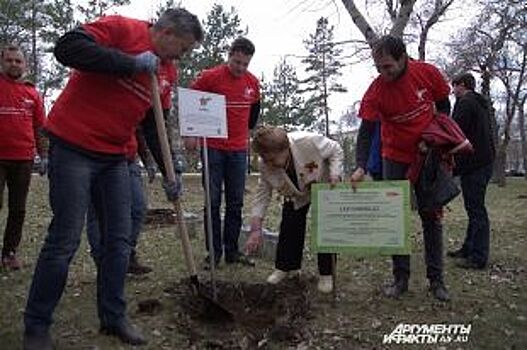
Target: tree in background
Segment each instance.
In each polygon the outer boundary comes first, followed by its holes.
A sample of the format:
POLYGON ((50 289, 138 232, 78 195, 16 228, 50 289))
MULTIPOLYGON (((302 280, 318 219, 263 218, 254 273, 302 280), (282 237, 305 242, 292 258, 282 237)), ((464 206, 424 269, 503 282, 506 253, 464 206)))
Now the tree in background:
POLYGON ((287 63, 286 59, 282 58, 279 63, 275 66, 272 81, 263 83, 263 108, 262 119, 264 123, 283 127, 289 131, 300 129, 308 129, 313 125, 316 120, 315 116, 310 111, 306 109, 305 101, 301 95, 299 79, 298 79, 295 68, 291 65, 287 63))
POLYGON ((110 9, 130 4, 130 0, 89 0, 86 6, 81 5, 77 5, 76 8, 81 15, 81 22, 91 21, 108 13, 110 9))
POLYGON ((343 166, 345 175, 350 175, 356 167, 355 160, 355 150, 354 148, 360 123, 360 119, 358 116, 358 111, 361 101, 359 100, 352 104, 346 112, 341 115, 337 123, 336 131, 331 137, 340 144, 343 150, 344 156, 343 166))
MULTIPOLYGON (((178 78, 177 85, 183 87, 188 87, 201 71, 219 64, 226 62, 227 54, 229 48, 232 41, 239 36, 246 35, 249 30, 241 28, 241 20, 233 6, 227 10, 221 4, 215 3, 202 22, 204 33, 204 39, 199 48, 195 49, 189 54, 184 56, 178 63, 178 78)), ((173 97, 173 107, 167 121, 167 129, 173 152, 180 152, 182 145, 181 139, 179 133, 179 127, 177 115, 177 90, 173 97)), ((186 155, 187 162, 189 169, 197 169, 200 159, 198 151, 186 155)), ((167 9, 181 6, 181 1, 168 0, 156 10, 156 18, 167 9)))
POLYGON ((7 0, 0 0, 0 45, 11 43, 16 44, 23 48, 27 55, 29 70, 28 79, 34 82, 43 96, 48 97, 54 90, 59 89, 64 85, 68 70, 56 62, 52 54, 54 43, 62 34, 76 26, 81 22, 92 20, 116 6, 121 6, 129 3, 129 0, 98 1, 90 1, 87 6, 74 5, 71 0, 23 0, 19 1, 7 0))
POLYGON ((227 52, 232 41, 236 38, 248 34, 248 28, 243 29, 241 25, 241 20, 234 6, 227 10, 220 4, 215 3, 208 13, 206 18, 202 23, 205 34, 204 40, 199 48, 184 58, 179 63, 179 85, 186 88, 197 76, 199 72, 203 70, 225 62, 227 52))
POLYGON ((481 92, 493 106, 493 101, 505 106, 503 108, 491 109, 491 117, 495 147, 497 152, 494 170, 494 179, 500 186, 504 186, 506 182, 505 178, 507 149, 510 139, 511 125, 519 110, 519 106, 525 93, 525 59, 527 23, 527 9, 521 0, 487 0, 481 2, 481 10, 469 26, 461 30, 453 37, 448 45, 450 53, 448 60, 456 63, 449 65, 451 75, 463 71, 472 71, 481 75, 481 92), (491 88, 494 80, 497 84, 494 93, 491 88))
POLYGON ((348 90, 337 81, 342 74, 340 69, 344 66, 341 60, 342 49, 338 47, 334 41, 333 26, 330 26, 327 18, 321 17, 317 22, 315 33, 310 35, 308 39, 304 40, 304 44, 309 54, 302 61, 306 66, 306 73, 312 74, 305 79, 301 81, 303 87, 302 92, 308 95, 306 106, 312 113, 316 121, 315 128, 329 137, 329 112, 328 97, 333 93, 342 93, 348 90))

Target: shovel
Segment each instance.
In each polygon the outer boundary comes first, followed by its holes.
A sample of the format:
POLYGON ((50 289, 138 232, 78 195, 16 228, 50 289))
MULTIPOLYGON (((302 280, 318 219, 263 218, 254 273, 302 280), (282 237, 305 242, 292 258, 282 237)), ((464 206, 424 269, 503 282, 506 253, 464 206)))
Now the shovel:
MULTIPOLYGON (((179 234, 186 264, 190 277, 190 282, 193 293, 203 300, 208 310, 216 317, 227 319, 233 319, 233 313, 217 302, 216 298, 209 295, 206 288, 199 283, 196 267, 186 225, 180 199, 173 200, 174 209, 179 230, 179 234)), ((171 156, 169 144, 162 109, 158 81, 156 74, 151 74, 152 96, 152 101, 158 136, 168 181, 175 182, 176 177, 171 156)))

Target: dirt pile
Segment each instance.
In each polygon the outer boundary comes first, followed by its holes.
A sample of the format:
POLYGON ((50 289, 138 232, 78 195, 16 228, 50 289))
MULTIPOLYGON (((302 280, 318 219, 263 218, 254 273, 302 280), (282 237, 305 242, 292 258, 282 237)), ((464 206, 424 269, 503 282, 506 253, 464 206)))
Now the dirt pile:
POLYGON ((192 295, 187 283, 183 282, 169 291, 179 305, 180 311, 174 315, 173 321, 180 334, 185 334, 189 342, 189 347, 199 349, 264 349, 278 343, 283 343, 292 345, 309 338, 306 325, 311 320, 308 281, 298 278, 276 286, 265 284, 250 284, 246 283, 234 284, 232 282, 218 281, 217 286, 219 303, 233 313, 235 319, 231 320, 222 317, 218 317, 205 301, 192 295))

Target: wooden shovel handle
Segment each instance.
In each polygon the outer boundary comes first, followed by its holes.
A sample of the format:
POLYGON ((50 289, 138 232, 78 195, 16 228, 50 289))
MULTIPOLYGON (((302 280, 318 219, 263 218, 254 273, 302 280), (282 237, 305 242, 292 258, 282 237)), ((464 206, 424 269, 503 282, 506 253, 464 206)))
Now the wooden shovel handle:
MULTIPOLYGON (((172 182, 176 182, 176 177, 170 150, 161 103, 160 94, 157 76, 155 74, 151 74, 152 98, 153 107, 157 129, 157 132, 167 176, 167 179, 172 182)), ((183 251, 188 271, 192 277, 197 276, 197 271, 190 242, 181 204, 180 200, 178 199, 172 202, 174 207, 183 251)))

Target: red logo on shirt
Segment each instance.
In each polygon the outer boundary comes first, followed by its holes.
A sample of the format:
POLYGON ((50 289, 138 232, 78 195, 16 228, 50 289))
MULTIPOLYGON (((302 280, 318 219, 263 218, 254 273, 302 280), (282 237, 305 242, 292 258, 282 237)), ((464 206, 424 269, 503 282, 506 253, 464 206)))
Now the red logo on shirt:
POLYGON ((428 90, 424 88, 422 89, 418 89, 416 92, 417 97, 418 101, 419 102, 423 102, 424 100, 424 95, 427 91, 428 90))
POLYGON ((254 95, 255 91, 254 89, 250 87, 246 87, 244 93, 244 97, 249 98, 250 98, 254 95))

